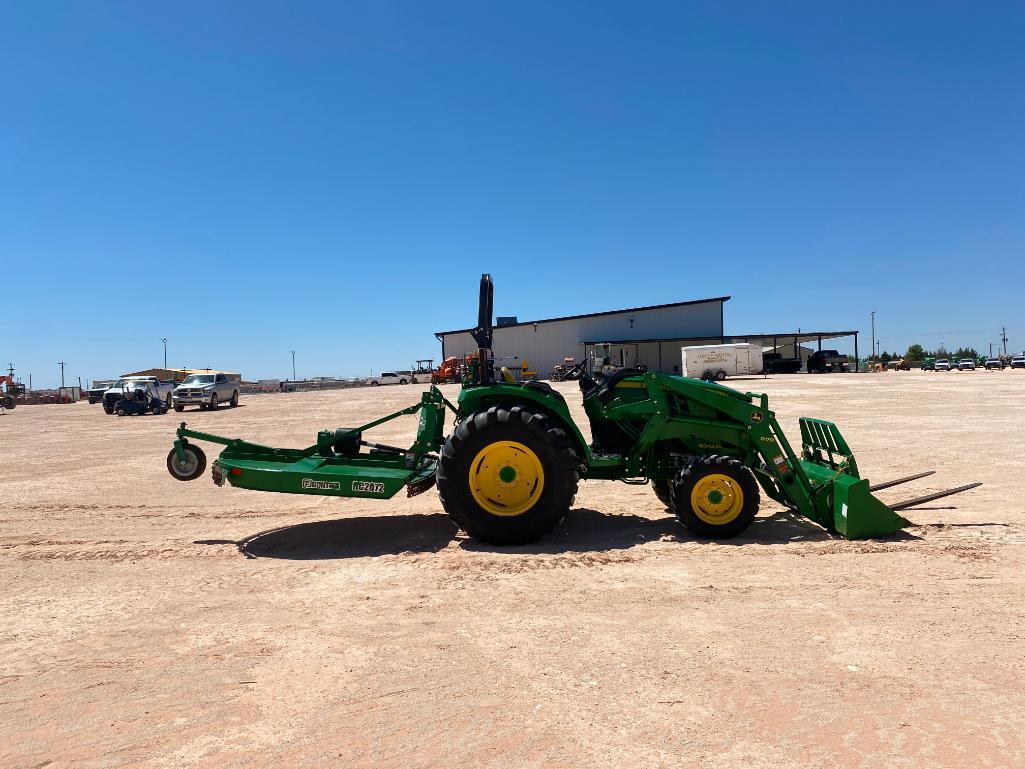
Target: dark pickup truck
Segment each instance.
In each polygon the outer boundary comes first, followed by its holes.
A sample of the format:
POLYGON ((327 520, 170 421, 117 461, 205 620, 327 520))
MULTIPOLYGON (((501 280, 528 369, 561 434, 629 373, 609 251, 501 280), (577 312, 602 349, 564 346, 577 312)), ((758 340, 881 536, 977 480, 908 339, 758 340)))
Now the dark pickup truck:
POLYGON ((802 366, 802 361, 798 358, 785 358, 779 353, 763 353, 763 371, 767 374, 794 374, 799 372, 802 366))
POLYGON ((842 355, 836 350, 821 350, 812 354, 807 361, 807 369, 809 373, 844 372, 847 370, 848 358, 846 355, 842 355))

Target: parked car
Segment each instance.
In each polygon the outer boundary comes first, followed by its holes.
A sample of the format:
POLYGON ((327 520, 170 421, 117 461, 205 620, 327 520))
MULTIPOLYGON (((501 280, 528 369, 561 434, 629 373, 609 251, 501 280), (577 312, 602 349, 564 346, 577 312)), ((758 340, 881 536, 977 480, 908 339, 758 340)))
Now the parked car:
POLYGON ((925 357, 923 360, 922 371, 936 371, 936 359, 932 357, 925 357))
POLYGON ((172 399, 175 411, 180 412, 188 405, 198 405, 200 410, 209 409, 216 409, 221 403, 227 403, 232 407, 238 406, 239 396, 239 382, 229 379, 225 374, 217 373, 207 374, 190 374, 173 390, 172 399))
POLYGON ((1010 364, 1010 368, 1014 369, 1017 368, 1021 368, 1025 369, 1025 355, 1020 356, 1016 356, 1012 357, 1010 364))
POLYGON ((948 371, 952 370, 951 364, 948 359, 937 359, 935 363, 935 371, 948 371))
POLYGON ((144 389, 151 388, 155 396, 164 401, 169 409, 171 402, 171 394, 174 387, 174 382, 167 380, 160 380, 154 376, 135 376, 120 378, 110 386, 103 394, 102 401, 105 413, 114 414, 117 402, 125 398, 125 392, 137 389, 144 389))
POLYGON ((1003 360, 999 358, 987 358, 984 364, 984 368, 987 370, 1001 370, 1006 366, 1003 360))
POLYGON ((807 369, 808 373, 843 372, 847 370, 848 356, 840 354, 837 350, 820 350, 809 356, 807 364, 807 369))
POLYGON ((962 358, 958 364, 957 368, 961 371, 965 371, 969 370, 974 371, 976 368, 976 361, 971 358, 962 358))
POLYGON ((382 372, 377 376, 372 376, 367 379, 367 383, 371 386, 398 384, 404 385, 409 383, 409 377, 405 375, 400 375, 394 372, 382 372))

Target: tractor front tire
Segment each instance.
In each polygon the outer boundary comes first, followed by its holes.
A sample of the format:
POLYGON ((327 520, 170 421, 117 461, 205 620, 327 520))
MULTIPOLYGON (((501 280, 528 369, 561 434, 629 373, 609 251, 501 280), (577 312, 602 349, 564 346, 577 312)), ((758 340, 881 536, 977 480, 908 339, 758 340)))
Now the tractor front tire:
POLYGON ((672 483, 668 480, 652 480, 651 483, 653 491, 660 502, 668 509, 672 510, 671 493, 671 489, 672 483))
POLYGON ((757 513, 760 498, 758 485, 751 472, 738 460, 724 456, 709 455, 695 458, 681 470, 671 488, 671 508, 684 526, 698 537, 713 539, 728 539, 738 535, 748 528, 757 513))
POLYGON ((538 540, 556 528, 565 517, 574 500, 579 478, 579 459, 566 433, 546 415, 518 405, 510 408, 495 406, 468 416, 461 421, 446 441, 441 453, 437 473, 437 482, 443 507, 457 526, 479 541, 497 545, 520 545, 538 540))

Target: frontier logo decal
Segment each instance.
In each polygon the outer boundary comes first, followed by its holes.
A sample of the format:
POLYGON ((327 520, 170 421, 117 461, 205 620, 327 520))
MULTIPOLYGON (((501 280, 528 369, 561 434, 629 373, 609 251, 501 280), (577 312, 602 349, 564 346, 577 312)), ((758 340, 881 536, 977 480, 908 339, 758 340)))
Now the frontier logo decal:
POLYGON ((379 482, 361 481, 352 481, 352 492, 377 493, 383 493, 385 489, 384 484, 379 482))
POLYGON ((341 491, 340 482, 320 481, 308 478, 303 478, 301 482, 301 488, 306 489, 326 490, 341 491))

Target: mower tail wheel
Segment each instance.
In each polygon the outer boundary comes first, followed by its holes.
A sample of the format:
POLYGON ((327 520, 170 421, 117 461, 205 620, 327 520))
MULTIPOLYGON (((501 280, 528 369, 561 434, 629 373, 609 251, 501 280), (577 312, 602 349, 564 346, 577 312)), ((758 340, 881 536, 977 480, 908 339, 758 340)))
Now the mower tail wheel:
POLYGON ((524 544, 540 539, 560 524, 573 503, 579 478, 579 459, 566 433, 546 415, 518 405, 510 408, 495 406, 465 417, 445 442, 438 465, 437 482, 443 507, 455 523, 469 535, 483 542, 502 545, 524 544))
POLYGON ((201 476, 205 469, 207 460, 205 454, 199 447, 192 444, 187 444, 183 447, 184 461, 180 463, 177 457, 176 451, 173 447, 167 456, 167 467, 171 476, 178 480, 185 481, 193 480, 201 476))
POLYGON ((695 458, 681 470, 671 488, 671 507, 679 519, 692 533, 702 538, 721 539, 732 538, 743 532, 753 520, 759 507, 759 487, 751 472, 738 460, 725 456, 709 455, 695 458))

